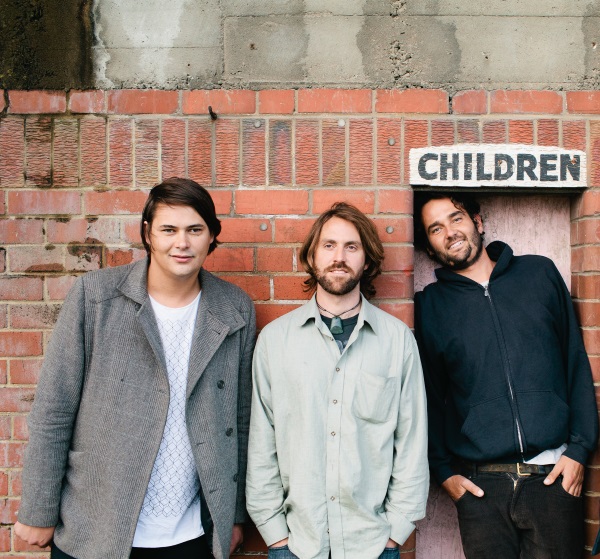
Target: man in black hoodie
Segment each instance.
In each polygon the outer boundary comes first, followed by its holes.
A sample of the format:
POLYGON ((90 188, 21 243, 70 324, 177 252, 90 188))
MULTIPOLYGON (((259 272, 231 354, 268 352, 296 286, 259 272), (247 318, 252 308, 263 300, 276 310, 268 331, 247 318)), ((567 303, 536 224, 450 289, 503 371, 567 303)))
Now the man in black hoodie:
POLYGON ((417 194, 415 208, 416 239, 442 267, 436 270, 437 281, 415 295, 415 324, 427 386, 429 423, 429 458, 432 474, 456 503, 464 551, 468 559, 505 559, 580 558, 583 547, 583 512, 581 493, 585 462, 598 441, 598 419, 589 361, 584 348, 568 290, 553 262, 542 256, 514 256, 509 246, 497 241, 483 248, 483 226, 479 205, 468 195, 417 194))

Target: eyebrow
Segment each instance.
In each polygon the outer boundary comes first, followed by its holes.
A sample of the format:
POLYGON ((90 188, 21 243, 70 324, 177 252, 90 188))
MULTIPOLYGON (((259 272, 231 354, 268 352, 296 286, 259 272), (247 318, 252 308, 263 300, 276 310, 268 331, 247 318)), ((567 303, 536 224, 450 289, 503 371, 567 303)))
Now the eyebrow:
MULTIPOLYGON (((349 241, 343 244, 346 246, 351 245, 361 245, 362 247, 362 243, 359 241, 355 241, 357 240, 353 241, 349 241)), ((333 243, 337 244, 338 242, 337 240, 333 239, 322 239, 321 242, 324 243, 333 243)))
MULTIPOLYGON (((178 226, 165 223, 163 224, 157 224, 157 227, 168 228, 172 228, 176 229, 179 228, 178 226)), ((203 224, 199 223, 195 224, 191 224, 184 227, 187 229, 192 228, 202 227, 201 228, 205 227, 203 224)))

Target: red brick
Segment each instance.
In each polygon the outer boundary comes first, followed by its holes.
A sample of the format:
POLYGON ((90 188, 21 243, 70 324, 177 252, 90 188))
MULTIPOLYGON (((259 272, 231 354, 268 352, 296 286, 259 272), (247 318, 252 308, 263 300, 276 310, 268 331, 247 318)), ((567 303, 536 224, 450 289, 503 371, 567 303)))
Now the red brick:
POLYGON ((0 121, 0 146, 2 150, 2 155, 0 158, 0 185, 3 187, 16 187, 24 185, 25 161, 25 141, 24 137, 25 121, 20 118, 5 118, 0 121))
POLYGON ((385 258, 382 265, 382 269, 384 272, 393 271, 412 272, 413 268, 414 252, 412 246, 390 246, 388 245, 384 247, 385 258))
POLYGON ((55 304, 51 305, 45 304, 40 304, 36 305, 30 304, 24 305, 10 305, 11 324, 11 328, 20 330, 31 329, 50 329, 54 326, 60 310, 60 305, 55 304))
POLYGON ((4 248, 0 248, 0 273, 4 273, 6 270, 6 255, 5 250, 4 248))
POLYGON ((102 118, 89 117, 80 119, 81 153, 81 185, 90 187, 105 186, 107 183, 107 150, 106 127, 106 120, 102 118))
POLYGON ((577 231, 575 242, 575 244, 591 244, 600 242, 600 219, 585 219, 571 224, 576 225, 577 231))
POLYGON ((428 125, 427 121, 421 120, 407 120, 404 124, 404 153, 405 157, 404 164, 404 184, 409 184, 409 159, 410 149, 427 146, 428 125))
POLYGON ((55 121, 54 130, 53 163, 52 162, 53 174, 53 182, 54 186, 59 186, 74 187, 78 186, 79 170, 79 128, 78 121, 74 119, 61 119, 55 121))
MULTIPOLYGON (((20 504, 20 499, 2 499, 0 502, 0 523, 5 524, 14 524, 17 519, 17 514, 20 504)), ((24 557, 20 558, 10 555, 11 559, 29 559, 24 557)))
POLYGON ((26 158, 27 162, 26 171, 26 184, 32 186, 47 187, 52 184, 51 152, 52 120, 48 117, 41 117, 39 118, 28 118, 26 121, 26 158))
POLYGON ((295 102, 295 94, 294 90, 263 90, 258 92, 259 108, 259 112, 265 114, 290 114, 294 112, 295 102))
POLYGON ((20 219, 0 219, 0 244, 35 244, 42 243, 44 239, 43 220, 39 219, 20 219))
POLYGON ((288 247, 257 247, 257 271, 284 272, 293 271, 294 253, 293 249, 288 247))
POLYGON ((158 166, 159 158, 159 122, 156 120, 139 120, 135 122, 135 183, 138 188, 151 187, 159 182, 159 170, 158 166))
POLYGON ((254 242, 270 242, 272 238, 272 227, 269 219, 233 218, 227 218, 222 220, 222 231, 218 238, 223 242, 249 243, 254 242), (263 224, 267 225, 266 230, 262 231, 259 227, 263 224))
POLYGON ((8 382, 7 378, 8 372, 7 374, 8 368, 8 360, 0 360, 0 384, 5 384, 8 382))
POLYGON ((401 131, 402 121, 399 119, 378 119, 377 124, 377 184, 399 184, 401 180, 401 156, 402 152, 401 137, 401 131))
POLYGON ((600 490, 600 469, 594 468, 587 468, 585 473, 584 484, 583 488, 585 492, 590 492, 598 493, 600 490))
POLYGON ((581 272, 600 271, 600 246, 592 246, 578 247, 571 248, 571 268, 572 272, 581 272))
POLYGON ((562 121, 563 137, 563 146, 567 149, 578 149, 584 151, 586 148, 586 128, 585 121, 562 121))
MULTIPOLYGON (((41 355, 42 351, 42 337, 40 332, 0 332, 0 354, 7 357, 15 357, 41 355)), ((16 411, 11 409, 5 409, 5 406, 0 405, 3 411, 16 411)))
POLYGON ((431 122, 431 145, 438 146, 450 145, 454 144, 454 136, 455 132, 454 127, 454 121, 436 120, 431 122))
POLYGON ((275 221, 275 242, 280 243, 302 243, 308 234, 315 220, 314 218, 302 219, 280 218, 275 221))
POLYGON ((119 114, 123 115, 136 114, 172 114, 178 110, 178 92, 176 91, 135 89, 137 90, 112 90, 107 92, 108 110, 108 114, 119 114))
POLYGON ((586 275, 577 275, 572 275, 572 288, 573 296, 580 299, 600 299, 600 275, 596 274, 586 275))
POLYGON ((371 185, 373 181, 373 124, 371 120, 361 119, 353 119, 349 121, 349 183, 356 185, 371 185))
POLYGON ((414 327, 414 314, 413 303, 412 302, 408 303, 382 303, 378 305, 380 309, 394 316, 403 322, 411 328, 414 327))
POLYGON ((102 192, 88 192, 84 193, 84 205, 86 214, 97 215, 101 215, 141 213, 147 197, 147 193, 142 191, 126 191, 113 190, 102 192))
POLYGON ((296 185, 315 185, 319 183, 319 136, 318 121, 297 120, 296 123, 296 141, 295 152, 296 174, 296 185))
POLYGON ((259 330, 275 319, 299 307, 299 304, 279 304, 259 303, 255 305, 256 311, 257 327, 259 330))
POLYGON ((498 90, 491 92, 490 112, 495 113, 541 113, 560 114, 563 110, 563 98, 559 93, 552 91, 530 91, 508 90, 498 90))
POLYGON ((109 120, 109 182, 112 187, 131 187, 133 180, 133 170, 132 166, 133 154, 133 122, 128 119, 109 120))
POLYGON ((269 184, 274 185, 290 185, 292 181, 292 123, 290 120, 269 120, 269 184))
POLYGON ((533 144, 533 121, 517 120, 511 120, 509 123, 509 143, 527 144, 528 145, 533 144))
POLYGON ((413 236, 412 217, 375 217, 373 221, 377 228, 380 238, 384 243, 397 242, 412 242, 413 236), (394 228, 391 233, 386 232, 388 227, 394 228))
POLYGON ((308 210, 308 192, 300 190, 266 190, 258 191, 240 190, 236 192, 236 212, 239 214, 256 214, 260 215, 291 214, 305 214, 308 210))
POLYGON ((452 101, 452 113, 457 114, 483 114, 487 113, 487 92, 483 90, 468 90, 460 92, 453 96, 452 101))
POLYGON ((345 126, 339 126, 338 120, 325 120, 322 124, 322 162, 323 184, 329 186, 339 186, 346 184, 346 152, 345 145, 346 133, 345 126))
POLYGON ((20 470, 9 470, 9 495, 13 497, 19 497, 22 493, 22 474, 20 470))
POLYGON ((589 327, 600 326, 600 302, 583 301, 577 301, 575 304, 575 308, 579 322, 582 327, 589 327))
MULTIPOLYGON (((4 416, 0 416, 0 440, 7 440, 11 438, 11 417, 7 415, 2 415, 4 416)), ((0 494, 5 495, 7 493, 0 493, 0 494)))
MULTIPOLYGON (((61 220, 48 220, 46 226, 47 240, 51 243, 69 243, 76 242, 86 244, 118 243, 122 241, 120 220, 112 217, 101 217, 99 218, 92 217, 88 218, 76 218, 61 220)), ((136 221, 136 226, 140 223, 136 221)))
POLYGON ((505 121, 487 121, 483 123, 483 143, 506 143, 507 122, 505 121))
POLYGON ((582 334, 584 343, 587 353, 592 354, 600 354, 600 330, 596 329, 587 329, 582 329, 582 334))
POLYGON ((251 272, 254 268, 254 249, 245 247, 232 247, 220 246, 214 252, 209 255, 205 261, 204 266, 207 270, 217 272, 251 272))
POLYGON ((240 134, 239 127, 240 125, 238 120, 218 120, 215 124, 216 137, 215 160, 216 185, 237 185, 239 182, 239 142, 240 134))
POLYGON ((442 90, 422 89, 410 89, 402 90, 395 89, 391 90, 378 90, 376 93, 376 101, 375 108, 378 113, 435 113, 444 114, 449 112, 449 101, 447 92, 442 90))
POLYGON ((107 267, 112 267, 125 265, 137 260, 141 259, 146 256, 145 250, 141 249, 132 248, 130 249, 105 249, 104 254, 104 260, 107 267))
MULTIPOLYGON (((248 522, 245 529, 244 534, 244 543, 243 548, 245 552, 254 551, 264 551, 267 549, 262 538, 259 533, 255 526, 250 522, 248 522)), ((254 557, 264 557, 264 554, 262 554, 254 557)), ((245 554, 244 557, 248 557, 245 554)))
POLYGON ((573 200, 572 205, 571 218, 574 219, 580 217, 600 215, 600 190, 591 190, 587 189, 579 198, 573 200))
POLYGON ((335 202, 346 202, 355 206, 364 213, 370 214, 374 212, 375 196, 375 192, 362 189, 324 189, 322 190, 314 190, 313 194, 312 213, 317 215, 329 209, 335 202))
POLYGON ((413 297, 413 277, 412 273, 399 273, 381 275, 373 282, 376 289, 376 295, 377 299, 408 299, 413 297))
POLYGON ((65 247, 48 244, 44 246, 33 246, 25 248, 21 247, 8 247, 7 254, 10 264, 10 271, 15 272, 37 273, 48 272, 59 272, 64 271, 65 247))
POLYGON ((216 211, 217 214, 228 215, 232 212, 233 194, 232 190, 213 190, 209 192, 212 198, 215 205, 216 211))
POLYGON ((42 359, 11 359, 10 366, 10 383, 16 385, 36 385, 39 379, 39 375, 43 361, 42 359))
POLYGON ((381 213, 407 214, 412 215, 413 211, 413 191, 410 189, 378 190, 378 212, 381 213))
POLYGON ((260 276, 222 275, 221 278, 236 285, 248 294, 253 301, 265 301, 270 299, 270 284, 268 276, 260 276))
POLYGON ((191 179, 204 186, 210 186, 212 182, 212 166, 213 162, 212 153, 212 141, 213 125, 210 121, 202 120, 190 120, 188 124, 188 174, 191 179))
POLYGON ((12 214, 31 215, 45 215, 52 214, 56 215, 77 214, 80 212, 80 193, 69 191, 37 190, 39 191, 11 191, 7 193, 8 197, 8 209, 12 214))
POLYGON ((79 245, 71 242, 66 248, 65 261, 65 270, 69 272, 81 272, 99 269, 103 266, 103 256, 104 246, 79 245))
MULTIPOLYGON (((0 496, 7 497, 9 492, 8 481, 8 472, 0 472, 0 496)), ((10 537, 6 538, 4 534, 8 533, 8 528, 3 528, 5 529, 0 529, 0 551, 6 551, 10 549, 10 545, 9 544, 7 550, 6 543, 10 542, 10 537)))
POLYGON ((298 113, 369 113, 372 109, 372 90, 325 89, 300 89, 298 92, 298 113))
POLYGON ((4 99, 4 95, 5 91, 4 90, 0 90, 0 111, 4 111, 4 110, 6 107, 6 103, 4 99))
POLYGON ((299 274, 291 276, 276 276, 273 278, 274 290, 274 300, 306 300, 310 298, 311 294, 304 291, 304 281, 309 277, 305 274, 299 274))
POLYGON ((185 150, 186 128, 186 121, 179 119, 166 119, 162 121, 161 140, 162 149, 161 152, 162 174, 162 180, 172 177, 186 177, 185 150))
POLYGON ((539 119, 538 124, 537 141, 538 145, 549 146, 559 146, 559 129, 557 120, 545 119, 539 119))
POLYGON ((41 91, 37 90, 31 91, 17 90, 9 91, 9 113, 18 114, 31 114, 64 113, 66 110, 66 96, 64 91, 41 91))
POLYGON ((599 383, 600 381, 600 356, 589 356, 589 359, 594 383, 599 383))
POLYGON ((265 131, 266 123, 263 119, 256 119, 254 120, 243 120, 242 125, 242 184, 253 186, 264 185, 266 181, 266 159, 265 155, 266 151, 265 140, 266 135, 265 131), (259 127, 255 126, 259 123, 259 127))
POLYGON ((459 143, 478 143, 480 137, 479 124, 479 120, 461 120, 457 122, 457 135, 459 143))
POLYGON ((68 292, 77 278, 77 275, 63 275, 56 277, 46 277, 46 283, 49 300, 64 300, 68 292))
POLYGON ((218 115, 225 114, 251 114, 255 112, 256 108, 256 97, 255 92, 244 90, 227 90, 219 89, 217 90, 195 90, 183 92, 182 108, 183 114, 200 114, 209 115, 208 106, 211 106, 213 111, 218 115))
POLYGON ((590 121, 590 135, 589 154, 590 156, 588 162, 589 169, 588 173, 590 178, 590 186, 600 186, 600 121, 590 121))
POLYGON ((569 113, 582 114, 600 114, 600 92, 596 91, 571 91, 566 93, 566 98, 567 110, 569 113))
POLYGON ((3 276, 0 279, 0 300, 6 301, 9 300, 24 300, 31 301, 42 300, 43 296, 43 282, 42 278, 33 277, 15 276, 11 277, 3 276))
POLYGON ((69 103, 68 101, 69 110, 74 113, 102 113, 106 111, 105 92, 98 90, 88 90, 86 91, 72 90, 69 95, 69 103))

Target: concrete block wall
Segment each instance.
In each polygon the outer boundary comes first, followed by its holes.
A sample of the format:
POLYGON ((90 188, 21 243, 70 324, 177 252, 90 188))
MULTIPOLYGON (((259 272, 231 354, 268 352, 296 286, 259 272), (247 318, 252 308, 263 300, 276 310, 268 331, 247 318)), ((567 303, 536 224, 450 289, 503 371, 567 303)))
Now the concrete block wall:
MULTIPOLYGON (((339 199, 349 201, 374 218, 386 250, 384 272, 377 282, 377 305, 413 326, 412 188, 408 183, 408 152, 410 148, 468 142, 541 144, 587 151, 589 188, 571 198, 571 284, 600 399, 600 92, 463 90, 452 97, 444 90, 301 89, 297 90, 218 90, 4 91, 0 99, 0 451, 0 557, 40 557, 39 552, 16 539, 11 530, 19 505, 21 463, 27 436, 25 419, 32 402, 42 357, 62 300, 76 275, 92 269, 126 263, 143 255, 138 231, 140 211, 150 186, 171 175, 188 176, 209 188, 223 223, 222 244, 207 261, 207 268, 244 288, 255 301, 260 326, 304 302, 301 286, 304 275, 297 261, 298 248, 315 216, 339 199), (219 115, 215 122, 208 116, 208 105, 219 115)), ((591 544, 599 525, 600 489, 600 455, 596 455, 589 466, 585 489, 587 545, 591 544)), ((404 558, 441 556, 452 557, 445 539, 419 543, 414 535, 403 549, 404 558)), ((264 547, 256 532, 249 532, 243 557, 265 556, 264 547)))

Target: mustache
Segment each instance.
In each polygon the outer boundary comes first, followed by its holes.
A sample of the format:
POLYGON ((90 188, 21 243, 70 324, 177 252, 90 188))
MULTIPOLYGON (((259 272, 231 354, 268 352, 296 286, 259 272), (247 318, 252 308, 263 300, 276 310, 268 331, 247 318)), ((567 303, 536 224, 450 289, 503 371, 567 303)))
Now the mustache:
POLYGON ((352 271, 344 262, 340 262, 340 263, 332 265, 328 267, 323 271, 327 272, 335 270, 343 270, 347 272, 352 273, 352 271))

